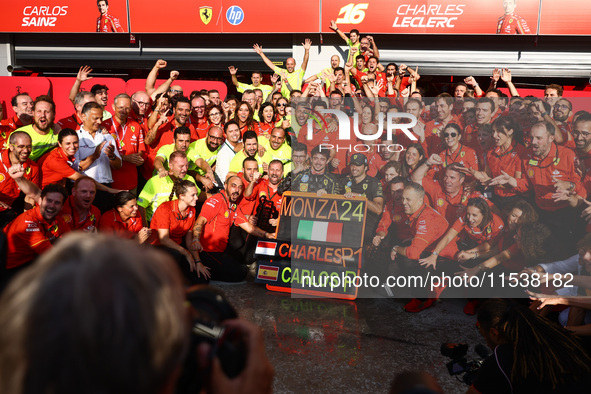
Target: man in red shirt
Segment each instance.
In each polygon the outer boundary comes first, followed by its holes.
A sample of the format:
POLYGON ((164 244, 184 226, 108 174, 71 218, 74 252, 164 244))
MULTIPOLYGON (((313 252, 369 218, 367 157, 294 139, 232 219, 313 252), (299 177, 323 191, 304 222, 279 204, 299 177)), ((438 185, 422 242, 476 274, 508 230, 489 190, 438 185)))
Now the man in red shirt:
MULTIPOLYGON (((9 174, 9 169, 14 165, 21 165, 24 172, 24 177, 38 186, 40 186, 40 173, 38 165, 29 158, 32 148, 32 144, 30 136, 24 132, 13 132, 9 139, 9 149, 1 152, 0 159, 1 163, 0 168, 0 228, 16 217, 23 210, 16 207, 14 203, 20 195, 21 191, 17 183, 9 174)), ((29 207, 34 203, 25 196, 25 201, 29 207)))
POLYGON ((96 32, 124 32, 123 28, 120 23, 119 19, 113 16, 108 14, 108 0, 98 0, 97 5, 100 15, 97 19, 97 23, 96 32))
POLYGON ((491 123, 493 119, 493 115, 495 112, 495 103, 491 98, 485 97, 478 100, 476 107, 476 123, 466 126, 464 133, 464 140, 466 143, 466 145, 473 149, 478 149, 479 144, 478 141, 477 134, 479 127, 483 124, 491 123))
POLYGON ((232 282, 243 281, 248 271, 244 264, 236 260, 231 251, 227 249, 231 226, 234 224, 256 237, 269 238, 274 238, 274 234, 270 234, 249 223, 247 219, 237 211, 237 203, 241 195, 244 187, 241 179, 237 176, 229 176, 225 184, 225 189, 206 200, 196 221, 193 230, 193 241, 189 248, 196 252, 204 265, 210 268, 211 280, 218 280, 232 282))
POLYGON ((70 227, 73 230, 89 232, 96 232, 101 215, 99 209, 93 205, 96 193, 96 185, 94 180, 89 177, 85 176, 77 179, 74 184, 72 189, 72 193, 66 201, 59 215, 70 227))
POLYGON ((0 120, 0 148, 3 147, 6 140, 12 132, 19 128, 23 127, 32 123, 33 119, 33 101, 28 93, 19 93, 11 99, 11 104, 15 113, 13 117, 9 119, 0 120))
POLYGON ((189 128, 191 132, 191 142, 200 139, 194 127, 189 121, 191 109, 190 103, 188 99, 184 97, 180 97, 176 102, 173 115, 164 120, 159 119, 157 123, 151 128, 145 139, 145 143, 149 148, 149 154, 146 159, 144 165, 144 173, 153 173, 154 169, 154 164, 155 157, 158 151, 162 146, 174 143, 174 132, 178 127, 185 126, 189 128))
POLYGON ((115 97, 113 104, 114 113, 113 117, 103 122, 102 124, 115 140, 122 160, 122 164, 121 168, 112 170, 112 174, 113 180, 112 187, 117 189, 128 190, 135 194, 138 182, 138 176, 137 167, 141 166, 144 162, 144 157, 146 150, 143 130, 138 123, 129 117, 131 110, 131 97, 125 93, 121 93, 115 97))
POLYGON ((1 285, 5 286, 16 273, 30 264, 38 256, 52 248, 52 244, 64 234, 70 231, 69 226, 58 215, 68 195, 66 189, 59 185, 51 184, 44 188, 41 194, 39 206, 22 214, 4 228, 4 232, 6 236, 7 257, 5 270, 2 274, 1 285))
POLYGON ((532 34, 532 33, 525 20, 525 19, 514 13, 516 6, 516 0, 503 0, 504 14, 498 19, 497 28, 497 34, 532 34))
POLYGON ((485 199, 490 206, 494 205, 488 200, 479 191, 468 191, 464 189, 465 174, 462 165, 458 163, 454 163, 444 168, 442 177, 434 178, 423 178, 431 165, 441 165, 443 160, 438 156, 432 155, 428 160, 414 171, 411 176, 412 181, 422 185, 430 201, 433 208, 444 217, 448 222, 452 224, 460 217, 464 215, 466 206, 469 199, 475 197, 479 197, 485 199))
POLYGON ((190 123, 195 129, 198 136, 197 140, 205 137, 208 129, 209 128, 209 124, 205 115, 205 106, 206 108, 205 100, 200 96, 195 96, 191 101, 191 108, 190 123))
POLYGON ((429 155, 436 153, 437 154, 441 153, 444 149, 442 145, 440 134, 448 123, 455 123, 459 125, 461 124, 460 119, 452 113, 454 101, 454 98, 450 95, 446 93, 441 93, 436 98, 435 103, 437 115, 436 114, 436 119, 429 121, 425 126, 425 141, 427 148, 426 154, 429 155))
POLYGON ((75 113, 65 118, 61 119, 57 123, 62 129, 69 128, 78 131, 81 127, 83 123, 81 118, 82 114, 82 109, 87 102, 96 102, 95 96, 91 92, 85 91, 81 91, 76 94, 74 101, 75 113))
MULTIPOLYGON (((437 244, 439 240, 447 231, 448 223, 443 216, 424 203, 425 191, 419 184, 411 182, 405 186, 402 196, 402 202, 406 219, 405 224, 410 227, 411 239, 401 244, 395 244, 391 249, 391 256, 397 276, 420 276, 426 279, 428 271, 419 264, 418 259, 429 254, 437 244)), ((414 299, 403 308, 408 312, 417 312, 431 306, 435 298, 424 300, 414 299)), ((414 297, 424 297, 428 295, 432 297, 429 285, 422 287, 418 284, 413 287, 409 287, 414 297)))
POLYGON ((274 232, 277 224, 277 218, 281 206, 282 196, 278 191, 278 186, 283 178, 283 163, 279 160, 273 160, 269 163, 268 170, 268 180, 261 178, 256 183, 256 175, 261 173, 255 173, 253 181, 249 183, 244 193, 244 197, 247 199, 252 199, 253 195, 256 199, 256 209, 257 214, 262 207, 261 204, 263 200, 265 200, 273 202, 277 215, 273 215, 273 218, 269 219, 269 223, 256 223, 263 229, 265 229, 270 232, 274 232))
POLYGON ((554 140, 555 128, 550 122, 542 121, 533 125, 531 129, 532 144, 522 159, 522 179, 517 179, 504 172, 490 182, 490 185, 507 185, 522 193, 533 189, 536 204, 539 209, 540 221, 550 228, 555 238, 563 242, 565 252, 576 248, 574 243, 581 238, 579 233, 583 224, 575 210, 568 201, 557 201, 554 194, 559 186, 566 184, 568 190, 582 198, 586 197, 580 178, 576 171, 575 165, 576 157, 572 150, 556 144, 554 140))

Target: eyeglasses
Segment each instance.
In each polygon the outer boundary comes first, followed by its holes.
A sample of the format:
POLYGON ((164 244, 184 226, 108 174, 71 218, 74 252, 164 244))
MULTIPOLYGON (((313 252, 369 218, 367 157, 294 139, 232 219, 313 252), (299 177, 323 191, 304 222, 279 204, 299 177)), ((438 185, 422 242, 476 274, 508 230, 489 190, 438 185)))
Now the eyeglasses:
POLYGON ((218 137, 212 136, 208 134, 208 138, 212 140, 221 141, 223 140, 223 137, 218 137))
POLYGON ((444 133, 444 136, 445 138, 450 137, 454 138, 458 136, 458 134, 456 133, 444 133))
POLYGON ((197 107, 192 107, 195 109, 205 109, 205 106, 195 106, 197 107))
POLYGON ((150 105, 150 103, 148 102, 142 102, 135 100, 134 99, 134 103, 135 103, 139 106, 146 107, 150 105))
POLYGON ((219 116, 222 114, 219 112, 215 112, 217 113, 210 113, 210 116, 219 116))
POLYGON ((287 105, 287 103, 277 103, 277 106, 280 107, 286 107, 287 105))
POLYGON ((567 105, 563 104, 556 104, 555 103, 554 108, 557 108, 563 110, 568 110, 572 109, 567 105))
POLYGON ((175 93, 173 94, 181 93, 182 95, 183 91, 182 90, 172 89, 169 90, 170 93, 175 93))

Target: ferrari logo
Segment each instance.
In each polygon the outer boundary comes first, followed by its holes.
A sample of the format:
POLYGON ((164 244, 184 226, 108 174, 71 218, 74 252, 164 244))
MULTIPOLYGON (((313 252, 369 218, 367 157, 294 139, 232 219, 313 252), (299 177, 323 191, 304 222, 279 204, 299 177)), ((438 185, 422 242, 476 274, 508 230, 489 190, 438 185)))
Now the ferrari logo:
POLYGON ((202 6, 199 8, 199 12, 201 20, 206 26, 210 23, 213 14, 212 7, 206 6, 202 6))

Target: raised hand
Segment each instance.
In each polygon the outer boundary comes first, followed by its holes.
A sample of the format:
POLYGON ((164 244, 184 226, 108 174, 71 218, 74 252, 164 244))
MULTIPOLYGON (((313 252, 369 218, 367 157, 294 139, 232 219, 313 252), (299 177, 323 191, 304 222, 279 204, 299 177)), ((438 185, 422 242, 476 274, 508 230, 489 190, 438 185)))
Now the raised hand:
POLYGON ((464 83, 465 83, 469 86, 473 87, 477 85, 477 83, 474 77, 473 76, 469 76, 464 79, 464 83))
POLYGON ((236 75, 238 70, 238 69, 233 66, 229 66, 228 69, 231 75, 236 75))
POLYGON ((263 52, 263 47, 256 43, 253 45, 253 49, 257 54, 261 55, 263 52))
POLYGON ((312 43, 312 41, 310 39, 306 38, 304 43, 302 43, 302 45, 307 52, 311 47, 312 43))
POLYGON ((174 70, 170 72, 170 79, 173 81, 177 79, 179 75, 179 72, 175 70, 174 70))
POLYGON ((491 78, 495 83, 498 82, 501 76, 501 73, 499 69, 497 68, 495 68, 492 73, 492 77, 491 78))
POLYGON ((510 70, 506 68, 504 68, 501 75, 501 79, 506 83, 508 83, 512 81, 512 75, 510 70))
POLYGON ((94 70, 87 65, 84 66, 80 67, 80 68, 77 75, 77 79, 81 82, 94 78, 88 75, 94 70))
POLYGON ((166 67, 167 66, 167 62, 166 61, 162 59, 158 59, 154 67, 158 69, 161 69, 166 67))
POLYGON ((331 20, 330 23, 330 28, 331 30, 335 30, 335 32, 338 28, 338 27, 335 21, 333 20, 331 20))

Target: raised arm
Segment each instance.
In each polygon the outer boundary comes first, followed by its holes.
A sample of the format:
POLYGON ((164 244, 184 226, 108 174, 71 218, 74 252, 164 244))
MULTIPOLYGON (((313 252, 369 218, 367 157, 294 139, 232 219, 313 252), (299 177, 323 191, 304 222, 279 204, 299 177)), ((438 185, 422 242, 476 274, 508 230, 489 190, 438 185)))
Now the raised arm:
POLYGON ((479 85, 476 81, 473 76, 469 76, 464 79, 464 82, 473 89, 476 97, 481 97, 483 96, 483 92, 479 85))
POLYGON ((253 46, 253 50, 258 54, 259 54, 264 62, 271 70, 275 70, 275 66, 271 60, 264 54, 263 49, 259 44, 255 43, 253 46))
POLYGON ((309 53, 311 46, 312 42, 310 39, 306 38, 304 43, 302 43, 302 47, 303 46, 305 51, 304 56, 301 67, 301 69, 305 72, 307 68, 309 57, 309 53))
POLYGON ((441 158, 438 154, 433 154, 411 174, 411 181, 422 185, 422 180, 425 176, 432 165, 439 165, 443 163, 441 158))
POLYGON ((330 29, 334 31, 346 42, 350 41, 349 40, 347 36, 343 32, 339 30, 337 25, 335 21, 331 19, 330 24, 330 29))
POLYGON ((71 89, 69 96, 69 100, 74 104, 75 98, 79 91, 82 82, 94 78, 88 75, 93 71, 89 66, 85 65, 85 66, 80 67, 75 81, 71 89))
POLYGON ((8 173, 10 177, 14 179, 17 184, 19 188, 25 195, 25 196, 38 205, 41 203, 41 189, 34 183, 24 178, 25 172, 24 167, 20 164, 15 164, 8 169, 8 173))
POLYGON ((160 69, 167 67, 167 62, 162 59, 158 59, 154 66, 150 72, 146 80, 145 89, 146 93, 151 96, 154 93, 156 80, 160 69))
POLYGON ((504 68, 501 75, 501 78, 505 83, 508 88, 511 95, 511 97, 519 97, 519 94, 517 90, 512 82, 512 77, 510 69, 504 68))
POLYGON ((239 86, 239 81, 237 80, 237 76, 236 76, 238 69, 233 66, 229 66, 228 69, 231 75, 233 85, 237 87, 239 86))
POLYGON ((152 100, 156 100, 155 99, 158 94, 163 94, 167 92, 174 81, 178 78, 179 74, 179 72, 175 70, 174 70, 170 72, 170 76, 169 77, 166 81, 156 88, 150 96, 152 100))
POLYGON ((379 51, 374 39, 373 38, 372 36, 367 36, 367 37, 371 44, 372 48, 373 55, 379 59, 380 57, 379 51))

